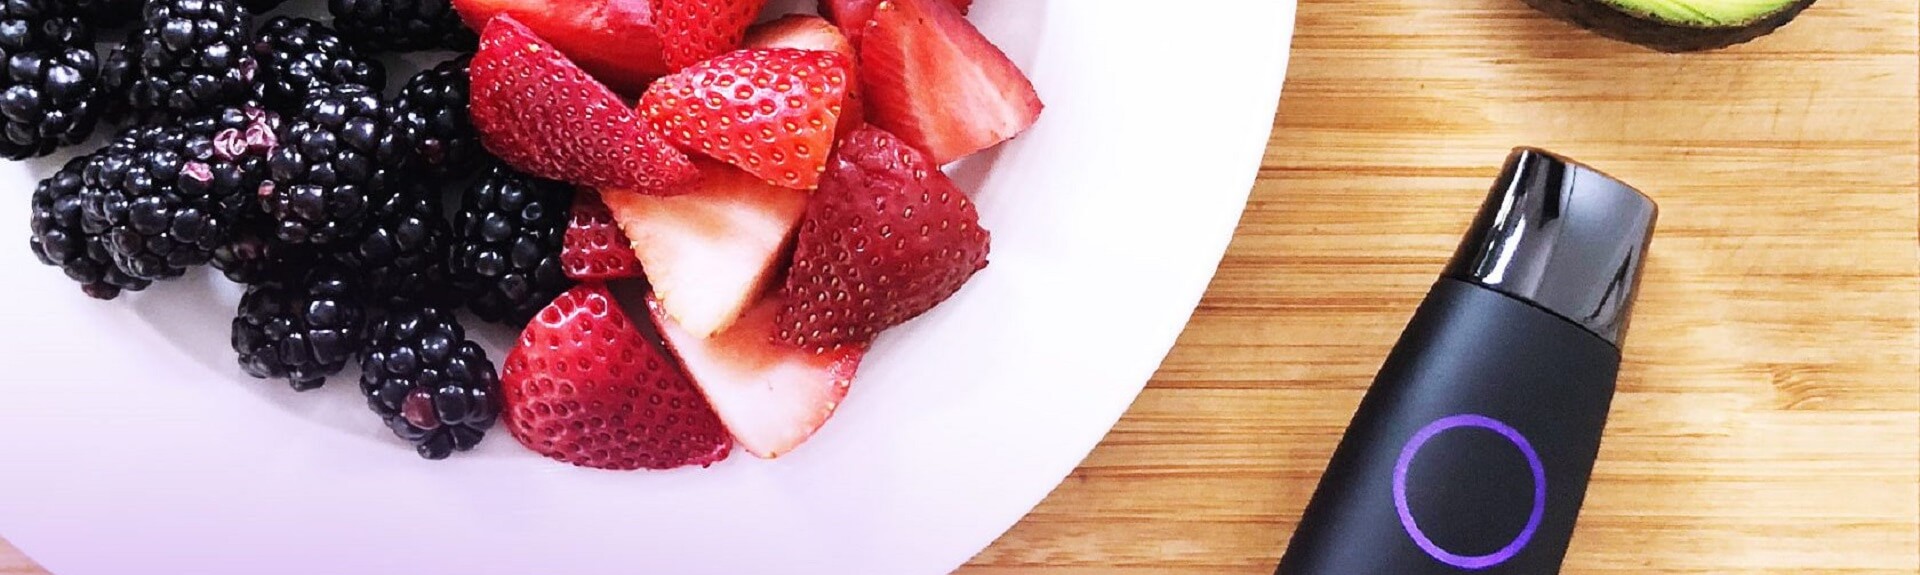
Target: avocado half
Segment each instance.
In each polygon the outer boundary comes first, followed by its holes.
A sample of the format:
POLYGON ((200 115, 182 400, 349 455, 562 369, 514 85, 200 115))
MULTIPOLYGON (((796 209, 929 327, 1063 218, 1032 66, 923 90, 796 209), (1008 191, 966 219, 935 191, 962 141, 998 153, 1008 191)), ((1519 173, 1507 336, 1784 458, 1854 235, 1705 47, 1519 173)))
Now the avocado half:
POLYGON ((1524 0, 1527 4, 1543 12, 1574 23, 1604 36, 1667 52, 1683 52, 1715 49, 1746 42, 1767 34, 1787 24, 1816 0, 1524 0))

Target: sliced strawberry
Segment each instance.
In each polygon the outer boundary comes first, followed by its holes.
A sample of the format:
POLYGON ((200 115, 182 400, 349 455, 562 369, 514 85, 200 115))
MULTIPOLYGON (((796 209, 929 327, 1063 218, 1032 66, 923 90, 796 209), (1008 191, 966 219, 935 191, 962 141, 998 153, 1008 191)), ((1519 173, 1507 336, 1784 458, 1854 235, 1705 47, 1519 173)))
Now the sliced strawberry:
POLYGON ((775 185, 798 189, 814 189, 833 143, 833 132, 842 113, 843 100, 853 81, 848 72, 850 61, 840 53, 777 48, 740 50, 728 53, 656 81, 643 95, 638 109, 655 130, 682 148, 723 160, 775 185))
POLYGON ((616 89, 635 95, 655 78, 735 48, 765 0, 454 0, 454 6, 471 28, 482 29, 495 15, 509 14, 560 49, 587 71, 616 89))
MULTIPOLYGON (((871 19, 876 6, 882 0, 820 0, 819 11, 835 24, 849 31, 849 35, 857 38, 871 19)), ((963 14, 967 13, 973 0, 947 0, 963 14)))
MULTIPOLYGON (((749 48, 788 48, 837 52, 846 56, 850 69, 857 56, 851 43, 840 29, 818 16, 795 14, 751 27, 742 46, 749 48)), ((840 120, 835 129, 835 137, 843 137, 865 123, 857 82, 850 85, 843 102, 840 120)))
POLYGON ((660 347, 648 340, 601 283, 580 284, 553 301, 530 323, 506 358, 501 376, 504 426, 521 444, 547 457, 585 467, 622 470, 672 468, 689 465, 709 465, 727 457, 733 440, 701 393, 660 347))
POLYGON ((602 201, 599 194, 583 189, 575 195, 568 228, 564 236, 561 260, 567 276, 580 281, 601 281, 641 277, 641 264, 610 210, 602 201))
POLYGON ((986 266, 991 234, 980 226, 975 206, 924 154, 884 131, 868 126, 847 137, 833 158, 820 189, 814 193, 798 235, 794 259, 778 299, 783 303, 778 315, 778 339, 805 349, 871 341, 878 332, 916 317, 949 298, 977 271, 986 266))
POLYGON ((942 165, 1007 140, 1032 126, 1044 107, 1028 78, 949 3, 943 0, 884 0, 876 7, 862 39, 857 41, 860 52, 861 83, 869 122, 891 132, 930 155, 936 164, 942 165))
POLYGON ((732 328, 711 338, 698 338, 671 321, 657 300, 648 300, 653 319, 672 351, 741 446, 758 457, 771 459, 790 452, 806 440, 830 418, 846 394, 865 351, 865 346, 847 346, 817 354, 772 342, 773 318, 779 304, 767 298, 751 308, 732 328))
POLYGON ((727 328, 742 312, 765 292, 788 253, 795 228, 806 208, 808 193, 772 186, 742 171, 717 162, 702 162, 703 179, 688 193, 674 196, 654 196, 611 190, 602 193, 626 233, 665 312, 696 337, 708 337, 727 328))
POLYGON ((617 96, 572 64, 567 58, 514 19, 503 15, 489 22, 470 65, 470 117, 486 148, 504 161, 529 174, 591 187, 633 189, 664 194, 698 176, 686 156, 653 133, 617 96))

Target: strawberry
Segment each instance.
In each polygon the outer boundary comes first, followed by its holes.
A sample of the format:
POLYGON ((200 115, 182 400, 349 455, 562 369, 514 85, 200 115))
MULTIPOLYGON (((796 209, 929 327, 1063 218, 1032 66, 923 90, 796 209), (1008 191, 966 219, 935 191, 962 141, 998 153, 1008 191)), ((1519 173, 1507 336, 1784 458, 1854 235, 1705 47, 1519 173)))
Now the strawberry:
POLYGON ((665 193, 697 176, 687 157, 654 134, 617 96, 585 74, 551 46, 508 15, 489 21, 470 65, 470 117, 485 147, 510 165, 532 175, 593 187, 613 187, 665 193))
POLYGON ((771 459, 791 452, 824 424, 844 399, 866 350, 863 346, 845 346, 819 354, 771 342, 773 319, 779 305, 769 298, 752 307, 732 328, 711 338, 698 338, 670 320, 657 300, 648 300, 653 319, 664 339, 741 447, 758 457, 771 459))
POLYGON ((873 18, 857 42, 867 120, 927 152, 939 166, 1010 139, 1032 125, 1044 107, 1028 78, 949 3, 943 0, 884 0, 875 7, 873 18))
POLYGON ((509 14, 552 43, 590 73, 623 93, 636 94, 655 78, 735 48, 766 0, 454 0, 454 6, 472 29, 482 29, 495 15, 509 14))
POLYGON ((553 301, 530 323, 508 355, 501 375, 504 425, 520 443, 545 456, 579 466, 613 470, 666 469, 689 465, 709 465, 727 457, 733 440, 702 395, 660 347, 649 341, 628 317, 603 284, 589 283, 577 286, 553 301))
POLYGON ((688 193, 668 197, 613 190, 601 192, 638 255, 652 289, 666 311, 677 323, 698 337, 708 337, 727 328, 748 305, 765 293, 786 255, 807 200, 808 193, 772 186, 738 169, 716 162, 704 161, 699 164, 704 176, 688 193))
MULTIPOLYGON (((792 14, 776 20, 757 25, 749 29, 742 46, 749 48, 789 48, 837 52, 847 57, 851 73, 852 63, 857 56, 851 43, 841 30, 819 16, 792 14)), ((852 132, 865 122, 857 82, 850 86, 842 105, 842 114, 834 132, 838 138, 852 132)))
MULTIPOLYGON (((857 38, 871 20, 876 6, 882 0, 820 0, 819 11, 835 24, 848 31, 849 35, 857 38)), ((973 0, 947 0, 963 14, 967 13, 973 0)))
POLYGON ((561 254, 561 260, 567 276, 580 281, 609 280, 641 277, 641 264, 608 207, 602 202, 600 195, 587 190, 583 190, 575 195, 561 254))
POLYGON ((977 271, 986 266, 991 234, 980 226, 975 206, 926 155, 880 129, 866 127, 847 137, 832 160, 819 190, 814 193, 799 231, 794 259, 780 293, 777 339, 804 348, 868 342, 881 331, 918 316, 950 297, 977 271))
POLYGON ((656 131, 677 145, 728 162, 775 185, 798 189, 813 189, 830 153, 845 94, 850 89, 849 60, 839 53, 778 48, 740 50, 722 55, 656 81, 643 95, 638 109, 656 131))

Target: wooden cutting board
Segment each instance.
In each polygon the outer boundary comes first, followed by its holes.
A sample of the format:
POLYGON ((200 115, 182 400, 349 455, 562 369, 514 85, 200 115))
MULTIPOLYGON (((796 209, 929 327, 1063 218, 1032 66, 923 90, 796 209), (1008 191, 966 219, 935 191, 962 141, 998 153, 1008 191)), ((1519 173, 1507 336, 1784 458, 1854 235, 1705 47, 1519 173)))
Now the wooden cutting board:
MULTIPOLYGON (((1779 34, 1724 52, 1672 57, 1606 41, 1531 12, 1516 0, 1303 0, 1289 80, 1265 162, 1241 229, 1195 319, 1151 386, 1100 448, 1035 512, 959 573, 969 575, 1269 574, 1366 384, 1450 251, 1510 146, 1542 145, 1599 167, 1653 194, 1664 208, 1627 350, 1623 379, 1566 572, 1601 574, 1920 574, 1920 133, 1920 21, 1914 0, 1824 0, 1779 34)), ((27 559, 0 543, 0 575, 41 575, 27 559)), ((1177 70, 1142 70, 1182 82, 1177 70)))

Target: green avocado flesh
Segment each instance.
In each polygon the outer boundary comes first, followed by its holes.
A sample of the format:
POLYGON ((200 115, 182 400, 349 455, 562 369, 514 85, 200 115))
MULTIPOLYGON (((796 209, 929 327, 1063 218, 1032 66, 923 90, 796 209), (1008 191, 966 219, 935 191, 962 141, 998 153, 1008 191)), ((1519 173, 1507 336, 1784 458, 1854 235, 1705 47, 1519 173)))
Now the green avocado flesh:
POLYGON ((1734 27, 1747 25, 1791 6, 1794 2, 1790 0, 1603 0, 1608 4, 1627 12, 1663 22, 1701 28, 1734 27))
POLYGON ((1815 0, 1523 0, 1529 5, 1545 13, 1573 23, 1603 36, 1666 52, 1680 52, 1715 49, 1746 42, 1770 33, 1791 21, 1804 10, 1814 4, 1815 0))

